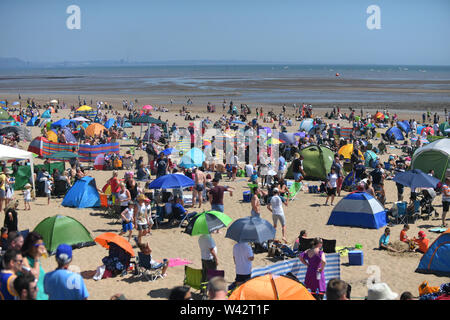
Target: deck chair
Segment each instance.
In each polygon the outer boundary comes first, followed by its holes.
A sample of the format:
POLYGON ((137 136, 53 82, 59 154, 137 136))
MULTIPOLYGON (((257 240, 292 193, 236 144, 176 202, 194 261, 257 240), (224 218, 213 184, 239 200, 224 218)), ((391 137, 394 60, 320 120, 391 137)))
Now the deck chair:
POLYGON ((299 247, 298 251, 301 252, 305 251, 311 248, 312 246, 311 242, 312 242, 313 239, 311 238, 306 238, 308 239, 302 238, 300 238, 299 241, 299 247))
POLYGON ((336 240, 332 240, 322 239, 323 243, 323 252, 326 253, 336 253, 336 240))
POLYGON ((184 285, 187 285, 196 290, 201 291, 202 285, 202 269, 195 269, 190 267, 186 265, 185 268, 185 276, 183 282, 184 285))
POLYGON ((163 262, 153 266, 151 264, 151 257, 150 255, 146 255, 141 252, 139 252, 136 267, 138 271, 138 275, 139 274, 143 276, 148 280, 153 282, 159 278, 163 279, 163 278, 161 271, 164 266, 163 262))

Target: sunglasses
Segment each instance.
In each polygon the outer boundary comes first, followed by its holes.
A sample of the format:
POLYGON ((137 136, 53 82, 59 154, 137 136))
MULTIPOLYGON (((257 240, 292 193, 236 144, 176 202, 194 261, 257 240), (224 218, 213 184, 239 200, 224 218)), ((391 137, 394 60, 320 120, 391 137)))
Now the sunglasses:
POLYGON ((39 244, 35 244, 33 245, 34 247, 45 246, 45 243, 41 243, 39 244))
POLYGON ((24 263, 23 262, 23 259, 19 260, 14 260, 14 261, 19 263, 20 264, 24 263))

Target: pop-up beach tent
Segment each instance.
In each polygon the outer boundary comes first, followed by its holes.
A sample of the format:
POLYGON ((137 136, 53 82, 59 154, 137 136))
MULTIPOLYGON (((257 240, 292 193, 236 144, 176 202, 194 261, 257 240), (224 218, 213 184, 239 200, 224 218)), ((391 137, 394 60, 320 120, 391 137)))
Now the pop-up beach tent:
POLYGON ((450 276, 450 229, 448 229, 438 237, 431 245, 421 259, 416 272, 423 273, 432 273, 441 276, 450 276))
POLYGON ((416 150, 413 155, 412 159, 411 164, 412 169, 419 169, 426 173, 433 169, 435 173, 435 177, 443 181, 445 180, 446 171, 450 168, 450 138, 443 138, 435 141, 416 150))
POLYGON ((75 182, 75 183, 69 190, 65 196, 62 202, 62 206, 69 207, 81 208, 100 207, 100 197, 96 186, 95 179, 91 177, 84 177, 75 182))
MULTIPOLYGON (((303 168, 308 178, 322 179, 326 179, 327 175, 330 171, 333 161, 334 155, 333 151, 327 147, 323 146, 311 145, 301 150, 300 155, 304 156, 303 164, 303 168)), ((286 179, 293 179, 292 167, 292 163, 286 174, 286 179)))
MULTIPOLYGON (((11 147, 1 144, 0 145, 0 160, 6 161, 11 160, 29 160, 31 172, 34 172, 34 158, 32 153, 27 151, 16 148, 11 147)), ((33 191, 35 191, 35 183, 33 178, 32 180, 31 178, 32 182, 33 191)))
POLYGON ((386 225, 386 211, 380 202, 371 195, 364 192, 356 192, 348 195, 341 200, 336 205, 331 213, 330 217, 327 224, 329 225, 346 226, 350 226, 375 229, 378 229, 386 225))
POLYGON ((192 148, 189 152, 182 157, 179 165, 180 167, 189 168, 196 167, 200 167, 202 166, 204 161, 205 161, 205 156, 202 150, 197 148, 192 148))
POLYGON ((305 119, 303 120, 302 120, 299 127, 299 131, 305 130, 306 133, 310 133, 308 132, 313 128, 314 124, 314 119, 305 119))
POLYGON ((390 127, 386 132, 386 136, 389 137, 394 136, 396 140, 405 140, 404 136, 401 130, 397 127, 390 127))

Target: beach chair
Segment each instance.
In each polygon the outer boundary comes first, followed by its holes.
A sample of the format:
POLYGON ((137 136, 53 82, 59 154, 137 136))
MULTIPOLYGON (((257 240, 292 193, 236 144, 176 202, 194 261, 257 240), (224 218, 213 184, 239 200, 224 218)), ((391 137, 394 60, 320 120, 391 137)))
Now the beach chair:
POLYGON ((179 227, 182 227, 182 225, 186 220, 189 225, 189 223, 192 217, 193 217, 198 213, 196 212, 191 212, 193 213, 186 214, 183 216, 180 222, 179 227))
POLYGON ((312 238, 300 238, 299 243, 299 247, 298 251, 301 252, 305 251, 311 248, 312 246, 312 238))
POLYGON ((146 255, 139 251, 136 266, 139 275, 141 275, 148 280, 152 282, 158 279, 159 278, 163 279, 162 273, 161 273, 164 266, 164 263, 160 263, 156 265, 152 266, 151 263, 151 255, 146 255))
POLYGON ((323 243, 323 244, 322 248, 324 253, 336 253, 336 240, 334 240, 322 239, 323 243))
POLYGON ((397 211, 396 220, 395 218, 396 224, 403 224, 407 223, 408 217, 406 207, 407 209, 407 205, 406 201, 401 201, 403 202, 396 202, 397 211))
POLYGON ((195 269, 190 267, 186 265, 185 268, 185 274, 183 282, 183 285, 187 285, 196 290, 201 291, 202 285, 202 269, 195 269))

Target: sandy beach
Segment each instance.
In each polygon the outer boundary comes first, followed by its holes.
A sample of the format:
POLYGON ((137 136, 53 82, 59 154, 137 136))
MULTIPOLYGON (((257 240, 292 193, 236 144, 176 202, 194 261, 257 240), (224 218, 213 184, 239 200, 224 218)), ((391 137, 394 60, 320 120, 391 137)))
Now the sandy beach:
MULTIPOLYGON (((349 266, 347 257, 341 257, 341 278, 352 285, 352 297, 365 297, 367 293, 366 283, 369 277, 378 276, 378 280, 387 283, 393 291, 400 294, 408 290, 418 297, 418 287, 425 279, 431 286, 437 286, 449 280, 448 278, 414 273, 421 257, 421 253, 407 253, 397 254, 375 250, 384 228, 377 230, 326 225, 332 206, 324 206, 325 197, 301 191, 285 210, 287 225, 287 236, 289 244, 293 243, 301 230, 306 229, 310 237, 318 237, 337 240, 337 246, 353 246, 357 243, 362 244, 364 255, 364 266, 349 266), (377 266, 381 272, 377 275, 368 272, 368 266, 377 266)), ((110 278, 96 281, 92 278, 103 257, 107 256, 107 250, 99 245, 74 250, 72 266, 83 275, 90 295, 89 299, 96 300, 109 299, 113 294, 122 293, 129 299, 143 300, 152 299, 166 299, 171 288, 183 284, 184 266, 170 267, 166 278, 151 282, 131 274, 121 277, 110 278)), ((31 211, 23 211, 22 191, 16 191, 16 198, 21 200, 19 208, 19 229, 33 229, 44 218, 58 214, 70 216, 82 223, 90 232, 93 238, 105 232, 120 232, 121 224, 113 224, 113 220, 105 217, 101 210, 93 209, 75 209, 61 206, 62 199, 52 199, 49 206, 45 198, 37 198, 31 205, 31 211)), ((196 237, 182 233, 183 228, 173 227, 152 230, 152 235, 145 236, 144 241, 148 241, 153 251, 153 259, 158 260, 165 258, 180 258, 192 261, 191 267, 201 268, 200 251, 196 237)), ((233 220, 250 215, 251 204, 242 202, 242 192, 248 190, 246 178, 239 178, 234 183, 223 180, 220 184, 233 186, 235 190, 232 197, 226 193, 224 200, 225 213, 230 216, 233 220)), ((222 229, 219 234, 213 236, 218 248, 218 269, 225 270, 225 278, 228 283, 234 282, 235 274, 232 252, 234 241, 225 238, 226 229, 222 229)), ((177 114, 184 101, 177 101, 171 106, 168 102, 171 97, 151 97, 139 96, 139 105, 150 103, 169 108, 170 113, 153 112, 153 116, 184 127, 191 121, 186 121, 177 114)), ((113 104, 118 111, 122 113, 122 100, 126 99, 134 101, 135 96, 129 97, 123 95, 105 94, 103 95, 86 95, 87 102, 101 100, 113 104)), ((22 94, 22 103, 27 96, 34 97, 36 102, 43 103, 55 98, 69 105, 78 103, 77 95, 30 95, 22 94)), ((206 113, 206 104, 190 106, 191 114, 216 120, 222 115, 220 100, 216 102, 218 113, 206 113)), ((418 220, 407 233, 411 237, 416 236, 419 230, 440 226, 440 220, 418 220)), ((100 189, 112 175, 112 171, 88 171, 88 175, 94 177, 100 189)), ((397 199, 396 184, 390 180, 385 183, 388 209, 397 199)), ((275 262, 264 253, 254 255, 253 267, 261 267, 275 262)), ((52 271, 57 266, 53 256, 43 260, 43 267, 46 272, 52 271)), ((421 114, 404 111, 399 113, 399 119, 409 119, 414 116, 418 121, 421 114)), ((396 225, 391 228, 391 241, 398 240, 402 225, 396 225)), ((70 110, 61 110, 53 116, 53 120, 67 117, 70 110)), ((388 153, 380 157, 386 162, 389 154, 401 154, 401 150, 388 148, 388 153)), ((272 222, 269 209, 262 207, 262 217, 272 222)), ((433 200, 438 212, 442 213, 441 196, 433 200)), ((120 141, 122 156, 128 149, 128 141, 120 141)), ((313 109, 316 114, 322 115, 332 108, 313 109)), ((409 106, 408 110, 423 111, 426 106, 409 106)), ((438 233, 426 232, 431 242, 438 237, 438 233)), ((129 134, 134 131, 138 136, 140 127, 124 129, 129 134)), ((40 135, 40 127, 32 127, 33 137, 40 135)), ((17 100, 17 93, 4 96, 10 101, 17 100)), ((147 157, 144 151, 136 150, 135 159, 141 156, 147 157)), ((295 121, 288 130, 294 132, 300 123, 295 121)), ((264 105, 265 110, 276 109, 277 105, 264 105)), ((29 143, 21 141, 20 147, 27 150, 29 143)), ((281 240, 281 230, 278 226, 276 237, 281 240)), ((336 203, 348 193, 343 191, 340 198, 336 198, 336 203)), ((202 209, 210 209, 210 204, 205 204, 202 209)), ((123 177, 125 170, 121 170, 118 177, 123 177)), ((317 181, 308 181, 309 184, 318 185, 317 181)), ((358 114, 360 106, 353 105, 358 114)), ((410 196, 406 187, 405 198, 410 196)), ((366 109, 378 109, 377 105, 366 109)), ((42 163, 42 159, 36 159, 36 163, 42 163)), ((335 119, 326 122, 337 123, 335 119)), ((341 120, 341 126, 348 125, 341 120)), ((374 145, 381 141, 374 139, 374 145)), ((138 235, 135 229, 132 235, 138 235)), ((288 107, 288 115, 292 110, 288 107)), ((443 117, 443 109, 439 115, 443 117)), ((378 129, 381 133, 385 129, 378 129)))

